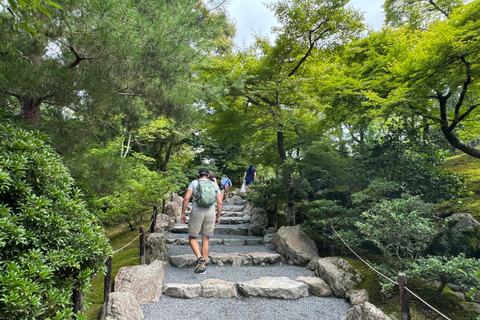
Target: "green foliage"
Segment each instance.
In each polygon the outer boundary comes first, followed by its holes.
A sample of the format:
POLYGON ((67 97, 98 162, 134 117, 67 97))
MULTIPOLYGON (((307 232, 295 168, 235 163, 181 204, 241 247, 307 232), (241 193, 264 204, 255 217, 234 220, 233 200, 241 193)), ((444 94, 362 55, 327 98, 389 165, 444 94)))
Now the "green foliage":
POLYGON ((4 121, 0 126, 0 319, 73 319, 71 296, 73 288, 83 291, 87 290, 91 276, 102 269, 104 260, 111 250, 103 231, 96 223, 96 218, 85 207, 81 192, 74 187, 73 180, 58 156, 39 133, 22 130, 4 121))
POLYGON ((367 211, 362 213, 362 219, 355 224, 364 237, 375 244, 390 261, 393 266, 399 271, 405 270, 409 260, 415 260, 427 247, 431 242, 436 233, 435 226, 433 222, 433 205, 423 202, 418 196, 402 199, 382 200, 367 211), (396 264, 399 260, 400 265, 396 264))
POLYGON ((116 193, 105 197, 100 200, 104 202, 106 209, 102 219, 106 224, 119 223, 128 223, 132 231, 143 218, 144 212, 149 210, 154 206, 160 206, 163 200, 167 199, 170 193, 179 191, 180 186, 178 182, 170 178, 168 173, 159 173, 149 170, 144 166, 139 164, 129 172, 130 178, 126 180, 121 192, 116 193))
POLYGON ((261 207, 268 211, 273 211, 275 206, 277 206, 285 201, 285 197, 281 178, 272 178, 264 180, 260 183, 258 182, 254 182, 250 185, 252 190, 246 194, 246 198, 255 206, 261 207))
POLYGON ((468 193, 465 185, 455 174, 446 172, 441 167, 445 157, 445 152, 436 145, 424 139, 424 134, 417 129, 411 128, 406 124, 402 127, 394 123, 383 136, 362 148, 358 148, 358 152, 354 157, 356 165, 353 171, 355 177, 365 185, 376 179, 382 179, 395 183, 399 186, 398 192, 393 194, 397 197, 402 193, 408 193, 414 196, 419 195, 426 202, 438 203, 451 199, 456 199, 468 193))
POLYGON ((359 236, 354 224, 358 221, 359 211, 338 204, 338 202, 333 200, 316 200, 311 203, 306 213, 305 221, 302 225, 302 229, 309 233, 317 233, 323 235, 328 241, 321 247, 332 247, 337 251, 341 252, 347 255, 350 253, 341 240, 335 235, 328 234, 326 228, 329 219, 333 219, 334 227, 341 237, 352 247, 361 247, 365 240, 359 236))
POLYGON ((480 260, 472 258, 466 258, 463 254, 455 257, 431 256, 418 258, 412 266, 412 274, 433 281, 438 281, 440 285, 437 293, 439 296, 448 282, 460 284, 466 288, 469 291, 474 288, 480 287, 480 276, 477 271, 480 270, 480 260))

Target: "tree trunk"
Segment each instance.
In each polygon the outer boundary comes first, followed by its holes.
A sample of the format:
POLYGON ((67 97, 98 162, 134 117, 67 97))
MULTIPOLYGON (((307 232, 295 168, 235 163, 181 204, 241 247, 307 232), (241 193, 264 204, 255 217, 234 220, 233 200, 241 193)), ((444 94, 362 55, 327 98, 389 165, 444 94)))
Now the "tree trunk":
MULTIPOLYGON (((282 171, 283 184, 286 196, 287 203, 286 214, 287 221, 287 225, 291 226, 295 225, 295 213, 294 209, 295 203, 293 195, 293 190, 291 187, 292 183, 292 179, 290 173, 284 168, 282 171)), ((287 158, 284 146, 284 138, 283 131, 277 131, 277 147, 279 154, 282 165, 287 159, 287 158)))
POLYGON ((176 134, 172 133, 170 143, 168 149, 166 150, 166 154, 164 160, 160 169, 160 171, 165 172, 166 170, 167 165, 173 148, 175 137, 175 135, 176 134))
POLYGON ((442 127, 442 131, 448 142, 454 147, 460 150, 473 157, 478 158, 480 159, 480 150, 465 143, 459 139, 458 138, 452 131, 451 132, 447 126, 446 129, 443 125, 442 127))
POLYGON ((33 125, 38 125, 40 122, 40 105, 42 101, 42 100, 38 99, 34 99, 22 98, 18 97, 19 101, 21 105, 21 119, 33 125))

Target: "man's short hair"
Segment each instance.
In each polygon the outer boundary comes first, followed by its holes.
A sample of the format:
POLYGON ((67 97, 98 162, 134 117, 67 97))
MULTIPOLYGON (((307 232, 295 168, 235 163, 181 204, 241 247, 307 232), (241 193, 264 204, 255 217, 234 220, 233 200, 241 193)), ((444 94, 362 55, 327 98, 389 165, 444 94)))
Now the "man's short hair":
POLYGON ((200 168, 199 171, 199 176, 201 177, 205 176, 206 178, 209 174, 209 171, 205 168, 200 168))

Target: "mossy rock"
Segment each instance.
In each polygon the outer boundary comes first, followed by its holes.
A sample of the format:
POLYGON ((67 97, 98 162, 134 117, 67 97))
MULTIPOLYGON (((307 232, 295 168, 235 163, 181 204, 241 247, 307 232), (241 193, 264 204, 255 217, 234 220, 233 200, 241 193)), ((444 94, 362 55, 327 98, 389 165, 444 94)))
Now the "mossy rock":
POLYGON ((468 232, 458 232, 446 231, 441 233, 437 236, 429 247, 427 251, 428 254, 445 256, 457 256, 461 253, 464 253, 467 258, 480 258, 480 227, 478 227, 468 232))

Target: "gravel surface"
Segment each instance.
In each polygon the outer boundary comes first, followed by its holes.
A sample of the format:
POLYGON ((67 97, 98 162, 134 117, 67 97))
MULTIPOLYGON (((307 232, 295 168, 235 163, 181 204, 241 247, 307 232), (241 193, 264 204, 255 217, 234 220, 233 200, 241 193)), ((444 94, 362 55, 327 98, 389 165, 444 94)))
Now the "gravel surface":
POLYGON ((251 320, 296 320, 300 319, 331 320, 341 320, 346 314, 350 306, 344 299, 331 298, 309 297, 296 300, 283 300, 260 298, 248 298, 242 297, 235 299, 201 298, 189 299, 183 299, 173 298, 162 295, 158 303, 147 304, 141 305, 144 315, 144 320, 156 320, 161 319, 166 320, 189 319, 193 320, 210 319, 224 319, 228 320, 232 319, 251 320))
POLYGON ((314 272, 310 271, 303 267, 286 265, 268 266, 263 267, 257 266, 244 266, 240 267, 207 265, 207 273, 204 275, 199 275, 194 273, 193 268, 183 268, 181 269, 169 266, 165 271, 165 275, 164 284, 169 283, 199 283, 204 280, 209 279, 219 279, 237 283, 257 279, 263 277, 287 277, 293 280, 300 276, 315 276, 314 272))

